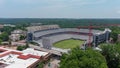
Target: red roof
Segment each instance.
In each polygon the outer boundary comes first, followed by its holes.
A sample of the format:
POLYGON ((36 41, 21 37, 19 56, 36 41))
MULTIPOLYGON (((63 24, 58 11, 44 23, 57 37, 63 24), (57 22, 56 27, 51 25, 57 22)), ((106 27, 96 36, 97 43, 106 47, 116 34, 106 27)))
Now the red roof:
POLYGON ((40 59, 40 56, 38 56, 29 54, 27 55, 19 55, 18 58, 26 60, 26 59, 33 58, 40 59))
POLYGON ((29 54, 27 55, 31 57, 29 58, 33 58, 40 59, 40 56, 32 55, 33 54, 29 54))
POLYGON ((27 55, 19 55, 18 58, 23 59, 25 60, 31 58, 27 55))

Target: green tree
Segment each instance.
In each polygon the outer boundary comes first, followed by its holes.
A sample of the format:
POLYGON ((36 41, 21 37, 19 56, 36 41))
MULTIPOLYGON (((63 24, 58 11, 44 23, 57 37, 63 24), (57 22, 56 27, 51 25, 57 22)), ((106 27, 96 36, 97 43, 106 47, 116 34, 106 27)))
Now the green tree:
POLYGON ((62 56, 60 64, 60 68, 107 68, 107 66, 105 58, 98 52, 91 49, 85 50, 86 51, 82 50, 78 49, 80 48, 76 48, 72 50, 69 54, 65 54, 62 56))
POLYGON ((16 47, 18 48, 16 49, 21 51, 29 47, 29 46, 28 42, 26 45, 16 47))
POLYGON ((24 40, 25 38, 25 36, 21 35, 20 36, 20 40, 24 40))
POLYGON ((44 64, 43 62, 40 62, 37 67, 38 68, 43 68, 44 64))
POLYGON ((115 43, 117 44, 105 44, 101 45, 102 51, 103 52, 101 52, 104 57, 106 58, 107 64, 109 68, 120 68, 120 43, 115 43))
POLYGON ((18 45, 17 50, 21 51, 25 48, 23 46, 19 46, 18 45))
POLYGON ((0 39, 3 41, 8 41, 9 40, 9 36, 8 33, 4 32, 0 35, 0 39))
POLYGON ((6 26, 4 28, 0 29, 2 32, 7 32, 5 33, 11 34, 11 30, 12 31, 16 28, 12 27, 6 26))
POLYGON ((118 38, 118 34, 113 32, 111 33, 111 37, 112 37, 114 42, 116 42, 118 38))
POLYGON ((2 40, 0 38, 0 46, 2 44, 2 40))
POLYGON ((119 29, 120 31, 120 27, 111 27, 110 29, 112 30, 111 34, 111 38, 112 37, 114 42, 117 42, 118 37, 118 33, 119 35, 120 33, 119 29))

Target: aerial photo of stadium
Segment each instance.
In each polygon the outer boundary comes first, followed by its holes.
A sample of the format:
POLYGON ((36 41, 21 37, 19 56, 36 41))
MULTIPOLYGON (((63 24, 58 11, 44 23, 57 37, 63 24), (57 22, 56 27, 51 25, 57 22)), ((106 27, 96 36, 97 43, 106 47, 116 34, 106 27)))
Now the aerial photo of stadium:
MULTIPOLYGON (((39 44, 39 46, 47 49, 53 49, 57 48, 68 49, 73 48, 77 46, 79 46, 83 44, 87 44, 89 41, 89 29, 85 29, 71 28, 61 28, 57 25, 43 25, 39 26, 32 26, 27 28, 28 30, 27 40, 30 42, 35 42, 39 44), (69 48, 66 47, 69 45, 69 48), (78 42, 77 43, 77 44, 74 43, 78 42), (75 44, 74 45, 74 46, 71 45, 75 44), (72 40, 72 44, 71 42, 72 40), (63 43, 60 43, 61 42, 63 43)), ((105 31, 96 30, 92 30, 92 37, 90 41, 90 42, 94 44, 94 46, 97 46, 99 43, 107 41, 109 38, 110 30, 108 29, 103 30, 105 31)))
POLYGON ((0 54, 0 68, 120 68, 120 0, 0 0, 0 54))

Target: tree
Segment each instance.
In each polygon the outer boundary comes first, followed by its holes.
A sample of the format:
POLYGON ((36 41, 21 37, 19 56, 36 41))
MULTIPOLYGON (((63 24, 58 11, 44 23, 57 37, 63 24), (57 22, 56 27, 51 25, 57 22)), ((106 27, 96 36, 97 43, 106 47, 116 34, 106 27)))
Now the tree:
POLYGON ((38 68, 43 68, 44 64, 43 62, 40 62, 37 67, 38 68))
POLYGON ((0 38, 0 46, 2 44, 2 40, 0 38))
POLYGON ((86 51, 82 50, 78 49, 80 48, 76 48, 72 50, 69 54, 65 54, 62 56, 60 64, 60 68, 107 68, 107 66, 105 58, 98 52, 91 49, 85 50, 86 51))
POLYGON ((27 41, 26 46, 27 49, 29 47, 29 43, 27 41))
POLYGON ((106 58, 107 64, 109 68, 120 68, 120 43, 115 43, 117 44, 105 44, 101 45, 102 50, 101 54, 106 58))
POLYGON ((0 35, 0 39, 3 41, 8 41, 9 40, 9 36, 8 33, 4 32, 0 35))
POLYGON ((20 36, 20 40, 24 40, 25 38, 25 36, 21 35, 20 36))
POLYGON ((24 48, 23 46, 19 46, 18 45, 17 50, 21 51, 25 49, 24 48))
POLYGON ((12 31, 16 28, 12 27, 6 26, 4 28, 0 29, 2 32, 7 32, 5 33, 11 34, 11 30, 12 31))
POLYGON ((111 37, 112 37, 114 42, 116 42, 118 38, 118 34, 120 34, 120 30, 119 32, 120 27, 111 27, 112 32, 111 33, 111 37))
POLYGON ((116 42, 118 38, 118 34, 113 32, 111 33, 111 37, 112 37, 114 42, 116 42))
POLYGON ((9 39, 8 43, 9 41, 9 45, 13 44, 11 43, 13 42, 9 39))
POLYGON ((16 49, 21 51, 29 47, 29 44, 27 42, 26 45, 16 47, 18 48, 16 49))

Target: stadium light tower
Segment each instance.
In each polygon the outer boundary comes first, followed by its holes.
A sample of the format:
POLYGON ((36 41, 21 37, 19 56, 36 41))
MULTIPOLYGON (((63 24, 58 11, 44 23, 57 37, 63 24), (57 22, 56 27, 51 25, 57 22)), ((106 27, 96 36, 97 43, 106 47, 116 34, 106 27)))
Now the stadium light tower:
POLYGON ((96 26, 91 25, 87 26, 80 26, 76 28, 81 29, 89 29, 88 37, 89 36, 88 42, 88 46, 91 47, 91 40, 93 33, 92 34, 92 29, 101 28, 109 27, 116 26, 120 26, 120 24, 106 24, 102 25, 96 26))

